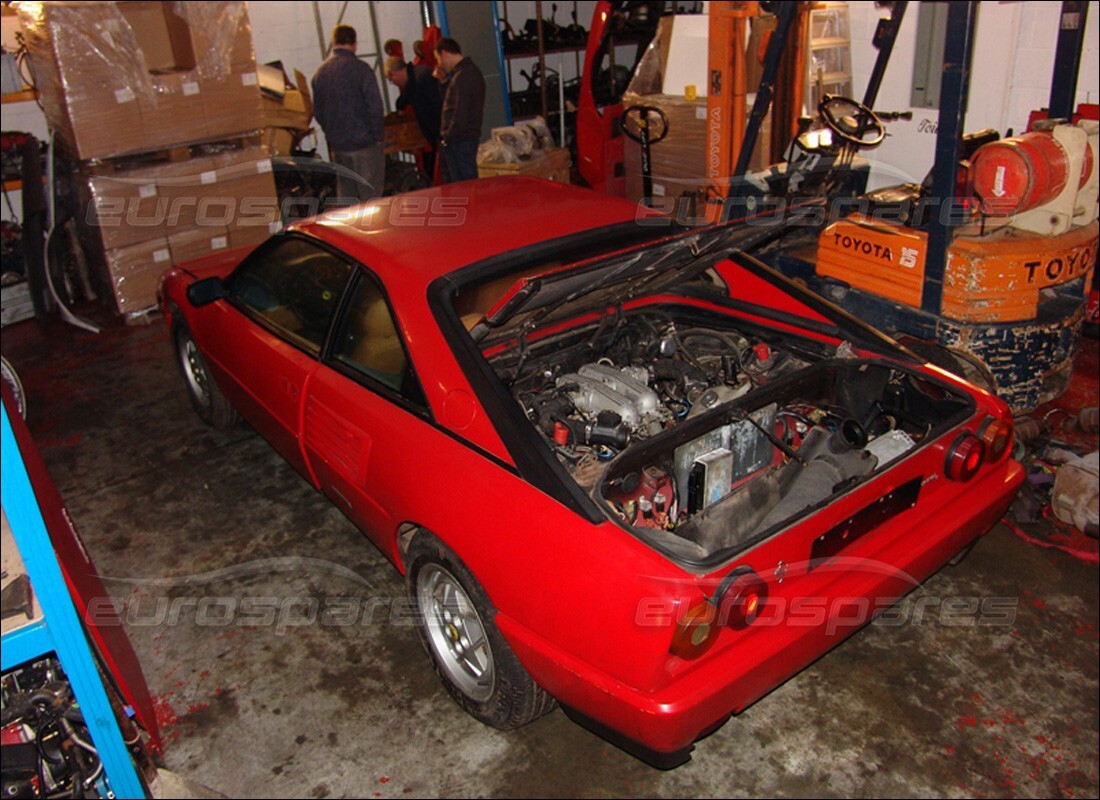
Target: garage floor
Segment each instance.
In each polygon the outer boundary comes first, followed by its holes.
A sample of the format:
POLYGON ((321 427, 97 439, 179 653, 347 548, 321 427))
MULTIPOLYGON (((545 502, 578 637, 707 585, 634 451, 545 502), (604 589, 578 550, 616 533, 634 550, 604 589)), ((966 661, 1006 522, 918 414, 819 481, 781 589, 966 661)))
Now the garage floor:
MULTIPOLYGON (((1025 540, 999 524, 958 567, 946 567, 895 608, 698 744, 692 762, 668 773, 653 770, 570 721, 560 710, 514 733, 501 733, 482 726, 459 710, 443 691, 402 611, 403 581, 371 544, 246 426, 222 435, 203 427, 190 408, 162 326, 113 328, 95 337, 54 322, 44 329, 31 320, 3 330, 4 353, 20 373, 29 396, 31 429, 108 588, 117 599, 157 704, 166 740, 165 765, 182 777, 227 796, 537 796, 556 797, 789 796, 834 797, 934 796, 1094 797, 1098 796, 1098 574, 1095 557, 1025 540)), ((1094 365, 1097 344, 1085 340, 1094 365)))

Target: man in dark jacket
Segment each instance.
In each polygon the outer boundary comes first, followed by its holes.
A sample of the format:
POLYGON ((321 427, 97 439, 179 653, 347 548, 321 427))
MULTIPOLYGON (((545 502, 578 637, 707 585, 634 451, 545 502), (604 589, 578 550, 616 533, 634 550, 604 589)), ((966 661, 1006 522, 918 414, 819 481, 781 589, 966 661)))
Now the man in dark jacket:
POLYGON ((334 30, 332 52, 318 69, 312 80, 314 114, 326 137, 332 162, 343 168, 338 175, 337 190, 341 199, 352 202, 364 202, 382 195, 385 168, 383 114, 381 94, 372 68, 356 56, 357 38, 355 29, 347 25, 337 25, 334 30))
POLYGON ((387 58, 384 70, 388 80, 401 90, 396 102, 396 108, 401 111, 411 106, 422 133, 431 146, 431 152, 424 153, 424 167, 429 177, 433 176, 435 159, 439 146, 442 96, 439 84, 428 66, 407 64, 400 56, 387 58))
POLYGON ((480 139, 485 97, 485 84, 483 74, 470 58, 463 56, 459 44, 451 37, 444 37, 436 44, 435 51, 439 68, 448 76, 443 102, 440 135, 443 158, 443 182, 450 182, 478 178, 477 151, 480 139))

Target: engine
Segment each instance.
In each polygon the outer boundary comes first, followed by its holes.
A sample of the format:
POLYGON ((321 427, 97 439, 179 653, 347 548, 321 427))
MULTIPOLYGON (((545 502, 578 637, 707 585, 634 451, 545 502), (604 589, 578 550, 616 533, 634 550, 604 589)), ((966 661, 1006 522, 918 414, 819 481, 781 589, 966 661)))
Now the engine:
POLYGON ((509 351, 494 358, 493 366, 576 483, 601 503, 608 515, 650 538, 660 547, 686 557, 701 558, 742 545, 827 502, 908 453, 934 431, 965 414, 966 399, 932 386, 911 371, 853 356, 850 347, 829 345, 687 311, 677 317, 654 312, 606 317, 593 326, 561 334, 528 351, 509 351))
POLYGON ((607 334, 610 340, 605 348, 584 347, 576 350, 577 362, 571 361, 572 347, 525 364, 531 371, 513 380, 513 390, 530 418, 553 443, 561 456, 570 464, 589 453, 606 460, 632 444, 676 426, 679 422, 749 392, 753 386, 806 363, 762 341, 755 342, 736 332, 698 327, 681 327, 670 321, 641 316, 607 334), (600 356, 593 360, 580 360, 595 349, 600 356))
MULTIPOLYGON (((2 793, 4 798, 77 797, 110 797, 103 766, 86 721, 69 682, 57 659, 50 657, 21 666, 4 675, 0 684, 0 748, 3 754, 3 770, 2 793)), ((135 724, 112 699, 118 724, 135 763, 147 780, 155 776, 155 768, 149 757, 144 739, 135 724)))

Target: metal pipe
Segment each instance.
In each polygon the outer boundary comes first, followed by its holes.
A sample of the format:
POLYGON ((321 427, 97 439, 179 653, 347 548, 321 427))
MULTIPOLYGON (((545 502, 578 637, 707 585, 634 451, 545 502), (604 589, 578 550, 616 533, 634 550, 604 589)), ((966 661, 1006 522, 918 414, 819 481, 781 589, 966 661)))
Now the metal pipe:
POLYGON ((960 223, 954 201, 967 102, 973 46, 979 4, 971 0, 951 0, 948 9, 940 99, 940 107, 931 195, 935 216, 930 220, 921 307, 923 311, 937 315, 941 312, 944 279, 948 252, 952 242, 954 230, 960 223))

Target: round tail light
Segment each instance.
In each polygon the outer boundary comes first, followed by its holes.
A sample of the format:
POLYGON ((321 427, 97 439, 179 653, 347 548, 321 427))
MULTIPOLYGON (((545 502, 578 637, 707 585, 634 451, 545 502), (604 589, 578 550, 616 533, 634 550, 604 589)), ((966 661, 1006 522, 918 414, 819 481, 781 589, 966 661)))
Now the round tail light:
POLYGON ((970 432, 964 432, 958 436, 948 452, 945 467, 945 474, 950 479, 964 482, 970 480, 977 472, 984 460, 986 447, 983 441, 970 432))
POLYGON ((758 617, 766 602, 768 592, 766 583, 751 568, 743 567, 735 570, 726 576, 720 584, 711 601, 718 609, 718 622, 735 630, 740 630, 752 624, 758 617))
POLYGON ((989 417, 980 428, 978 434, 985 446, 989 463, 996 462, 1012 447, 1014 428, 1012 421, 989 417))
POLYGON ((717 623, 718 609, 708 601, 704 600, 690 609, 679 622, 674 632, 670 650, 672 654, 687 660, 698 658, 713 644, 717 637, 720 629, 717 623))

